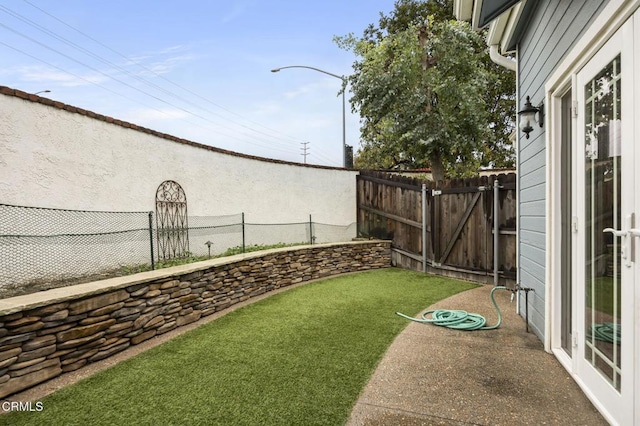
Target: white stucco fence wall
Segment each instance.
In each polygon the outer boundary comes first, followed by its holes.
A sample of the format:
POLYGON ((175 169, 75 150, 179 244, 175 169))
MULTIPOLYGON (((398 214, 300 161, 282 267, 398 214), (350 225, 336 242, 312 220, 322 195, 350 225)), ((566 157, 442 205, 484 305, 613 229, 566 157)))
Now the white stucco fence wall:
POLYGON ((348 224, 355 221, 355 171, 274 161, 209 149, 204 145, 181 143, 144 132, 14 96, 0 96, 0 183, 1 201, 8 204, 87 210, 154 211, 156 190, 164 180, 173 180, 179 183, 187 195, 189 215, 221 215, 245 212, 247 222, 274 223, 304 221, 310 213, 317 222, 337 224, 348 224))
POLYGON ((355 235, 356 207, 356 171, 263 159, 222 150, 177 138, 5 87, 0 87, 0 203, 23 206, 106 211, 155 211, 156 190, 163 181, 172 180, 180 184, 186 193, 189 216, 215 216, 245 213, 245 222, 256 224, 298 223, 308 221, 311 214, 313 222, 345 226, 349 238, 355 235))

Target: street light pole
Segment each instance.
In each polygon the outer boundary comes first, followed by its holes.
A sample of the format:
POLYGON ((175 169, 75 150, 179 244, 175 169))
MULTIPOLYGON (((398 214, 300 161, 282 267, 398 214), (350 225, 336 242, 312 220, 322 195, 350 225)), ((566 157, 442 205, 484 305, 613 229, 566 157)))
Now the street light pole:
POLYGON ((292 65, 273 69, 270 71, 276 73, 283 69, 292 68, 304 68, 313 70, 321 73, 326 74, 339 79, 343 82, 342 99, 342 146, 343 166, 345 169, 347 165, 346 162, 346 102, 345 98, 346 86, 346 78, 314 67, 301 65, 292 65))
POLYGON ((343 168, 347 168, 346 147, 346 124, 345 99, 346 85, 346 81, 347 80, 343 79, 342 102, 342 118, 343 124, 342 133, 343 144, 342 148, 343 156, 343 168))

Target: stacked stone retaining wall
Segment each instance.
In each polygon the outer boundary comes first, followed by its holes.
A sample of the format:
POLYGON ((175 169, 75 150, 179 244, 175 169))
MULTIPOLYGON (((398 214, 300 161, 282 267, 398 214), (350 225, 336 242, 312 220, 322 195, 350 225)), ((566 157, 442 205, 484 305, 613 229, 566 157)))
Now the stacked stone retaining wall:
POLYGON ((144 341, 261 294, 294 284, 339 274, 389 267, 391 263, 390 241, 367 241, 269 250, 191 264, 166 269, 46 291, 29 295, 0 300, 0 399, 65 373, 76 370, 89 363, 101 360, 144 341))

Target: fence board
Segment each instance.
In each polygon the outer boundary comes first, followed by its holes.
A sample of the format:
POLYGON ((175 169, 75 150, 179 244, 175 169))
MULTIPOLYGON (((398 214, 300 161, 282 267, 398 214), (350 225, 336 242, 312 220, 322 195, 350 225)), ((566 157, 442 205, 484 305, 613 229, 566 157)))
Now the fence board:
POLYGON ((481 282, 493 282, 493 197, 493 183, 496 178, 500 182, 499 201, 499 241, 498 261, 501 280, 513 281, 516 275, 516 256, 515 215, 516 209, 515 174, 502 175, 440 182, 424 181, 385 172, 362 171, 357 178, 358 231, 360 236, 392 239, 394 249, 394 262, 399 266, 417 270, 422 270, 422 255, 426 256, 429 271, 443 275, 469 279, 481 282), (422 184, 427 186, 426 253, 422 253, 422 184))

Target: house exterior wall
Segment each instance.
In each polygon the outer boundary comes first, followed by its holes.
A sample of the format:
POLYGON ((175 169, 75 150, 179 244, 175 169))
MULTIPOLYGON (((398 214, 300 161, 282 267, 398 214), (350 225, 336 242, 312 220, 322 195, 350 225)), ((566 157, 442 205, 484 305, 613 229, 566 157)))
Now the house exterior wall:
POLYGON ((54 208, 113 211, 154 211, 156 190, 163 181, 175 180, 186 192, 189 216, 212 216, 245 213, 246 222, 257 223, 305 222, 312 215, 314 222, 343 225, 351 224, 356 221, 355 171, 262 159, 209 147, 156 132, 66 105, 0 86, 0 203, 54 208))
MULTIPOLYGON (((528 314, 531 328, 539 337, 543 338, 545 327, 545 259, 546 171, 545 128, 535 127, 528 140, 520 134, 518 149, 519 224, 518 263, 520 270, 520 286, 534 289, 529 295, 528 314)), ((606 5, 608 1, 554 0, 540 0, 532 16, 527 30, 518 46, 518 105, 522 108, 528 95, 533 105, 538 105, 545 97, 544 86, 546 81, 572 47, 606 5)), ((521 307, 525 302, 524 295, 521 295, 521 307)))

